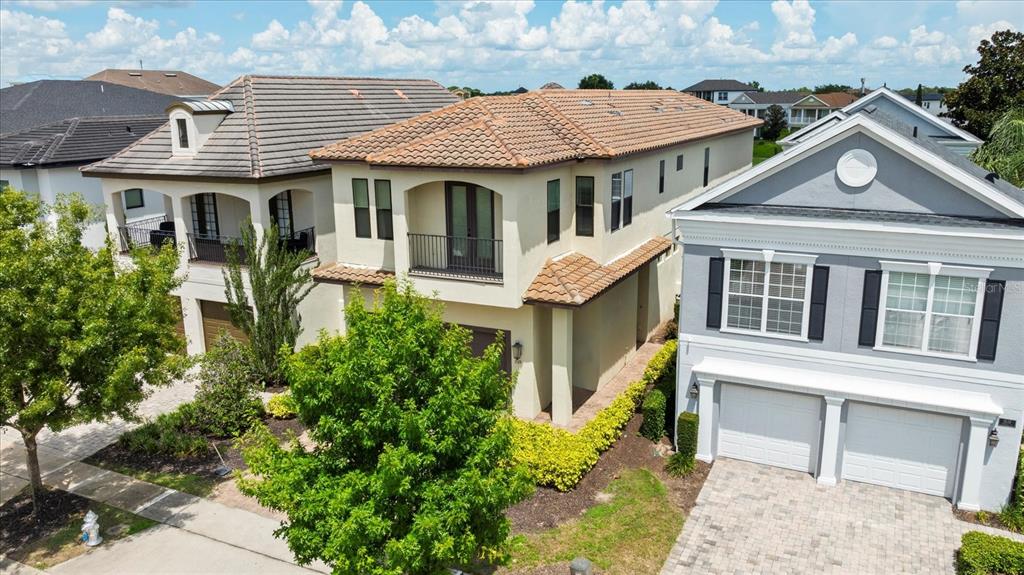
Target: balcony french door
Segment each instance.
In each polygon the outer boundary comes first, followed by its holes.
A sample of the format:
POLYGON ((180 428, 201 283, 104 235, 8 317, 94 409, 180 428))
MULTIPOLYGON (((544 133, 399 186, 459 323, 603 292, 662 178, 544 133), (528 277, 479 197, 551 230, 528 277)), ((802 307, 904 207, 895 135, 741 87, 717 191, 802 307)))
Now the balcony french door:
POLYGON ((495 242, 487 240, 494 240, 494 204, 493 191, 473 184, 458 182, 446 182, 446 204, 447 234, 450 238, 448 245, 448 264, 450 268, 495 272, 495 242))

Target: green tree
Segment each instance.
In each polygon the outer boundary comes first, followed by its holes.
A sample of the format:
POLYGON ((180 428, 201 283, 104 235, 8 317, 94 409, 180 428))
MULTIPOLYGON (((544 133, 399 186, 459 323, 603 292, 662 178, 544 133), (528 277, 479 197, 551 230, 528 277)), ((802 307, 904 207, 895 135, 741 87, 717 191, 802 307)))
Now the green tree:
POLYGON ((813 93, 817 94, 837 92, 845 92, 853 89, 851 86, 842 84, 829 83, 826 84, 815 86, 813 93))
POLYGON ((761 128, 761 137, 766 140, 777 140, 788 125, 786 112, 780 105, 774 104, 767 108, 764 120, 764 124, 761 128))
POLYGON ((989 135, 996 120, 1011 108, 1024 108, 1024 33, 1006 30, 995 32, 990 39, 982 40, 978 47, 979 59, 978 64, 965 66, 964 70, 970 77, 946 95, 945 100, 949 110, 946 115, 957 125, 983 139, 989 135))
POLYGON ((632 82, 626 86, 625 86, 624 90, 661 90, 662 88, 659 84, 652 80, 649 80, 644 82, 632 82))
POLYGON ((989 135, 988 141, 972 153, 971 159, 976 163, 994 172, 1017 187, 1024 187, 1024 108, 1016 108, 1007 112, 996 121, 989 135))
POLYGON ((918 84, 915 94, 915 104, 919 107, 923 107, 923 88, 922 84, 918 84))
POLYGON ((347 332, 343 337, 322 337, 317 344, 306 347, 286 361, 286 369, 300 417, 317 446, 308 451, 296 443, 285 449, 263 428, 244 437, 244 456, 254 477, 240 482, 241 489, 267 507, 287 513, 289 519, 279 530, 302 565, 321 558, 340 575, 412 575, 440 573, 447 567, 502 559, 510 527, 504 510, 528 495, 532 488, 522 469, 513 467, 509 405, 512 380, 501 368, 500 338, 478 358, 471 355, 469 331, 443 322, 439 304, 416 294, 410 285, 390 282, 378 291, 374 307, 368 310, 357 297, 345 309, 347 332))
POLYGON ((748 81, 750 82, 746 82, 746 84, 752 87, 754 91, 760 92, 764 92, 764 89, 760 82, 756 81, 748 81))
POLYGON ((242 227, 240 245, 230 245, 227 251, 227 264, 223 271, 228 309, 232 322, 248 336, 256 376, 266 384, 276 385, 283 382, 280 363, 282 347, 291 352, 301 331, 301 321, 298 306, 312 288, 312 277, 302 264, 311 255, 305 250, 293 251, 281 240, 276 223, 266 226, 262 238, 258 238, 250 220, 242 227), (251 296, 246 292, 243 271, 247 273, 251 296))
POLYGON ((80 244, 84 227, 93 214, 80 195, 62 197, 52 209, 37 198, 7 187, 0 194, 0 307, 0 423, 18 430, 25 444, 34 507, 38 511, 38 496, 43 487, 38 460, 37 436, 44 427, 56 432, 77 424, 117 417, 132 420, 136 408, 145 395, 144 384, 160 386, 181 375, 186 359, 173 353, 183 351, 183 343, 174 330, 181 309, 169 294, 181 281, 175 278, 178 256, 169 246, 156 254, 143 250, 133 253, 133 266, 117 266, 109 245, 95 252, 80 244), (56 217, 56 223, 45 221, 51 209, 56 217))
POLYGON ((578 89, 603 89, 610 90, 614 89, 614 84, 609 80, 600 74, 591 74, 582 78, 579 82, 578 89))

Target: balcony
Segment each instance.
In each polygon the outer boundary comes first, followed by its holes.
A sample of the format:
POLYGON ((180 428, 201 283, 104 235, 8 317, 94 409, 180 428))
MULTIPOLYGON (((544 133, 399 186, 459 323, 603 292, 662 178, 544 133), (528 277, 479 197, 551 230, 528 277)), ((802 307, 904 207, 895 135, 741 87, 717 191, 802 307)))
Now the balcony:
POLYGON ((142 220, 139 220, 123 226, 119 226, 118 230, 121 244, 120 248, 121 254, 141 246, 151 246, 156 249, 168 242, 172 246, 176 244, 174 223, 172 219, 164 215, 160 215, 142 220))
POLYGON ((501 283, 503 278, 503 247, 502 240, 427 234, 409 233, 410 274, 457 279, 470 279, 494 283, 501 283))
MULTIPOLYGON (((248 257, 241 245, 241 237, 188 233, 189 261, 220 263, 226 263, 229 246, 235 245, 242 263, 247 263, 248 257)), ((286 250, 295 253, 304 251, 311 255, 315 253, 315 230, 313 226, 305 229, 296 231, 289 236, 283 237, 279 240, 286 250)))

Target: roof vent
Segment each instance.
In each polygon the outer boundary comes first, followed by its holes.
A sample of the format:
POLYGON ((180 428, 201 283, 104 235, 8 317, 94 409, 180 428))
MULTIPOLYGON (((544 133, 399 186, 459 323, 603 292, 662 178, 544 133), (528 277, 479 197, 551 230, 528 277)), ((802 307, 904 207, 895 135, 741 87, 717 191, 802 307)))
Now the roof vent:
POLYGON ((407 100, 409 99, 402 91, 398 89, 394 89, 395 94, 399 96, 401 98, 407 100))
POLYGON ((352 95, 357 98, 361 98, 361 95, 358 89, 351 89, 349 90, 352 95))
POLYGON ((991 183, 995 183, 995 181, 999 178, 998 174, 994 172, 989 172, 985 177, 985 179, 991 183))
POLYGON ((131 126, 126 126, 126 132, 131 133, 132 133, 132 129, 131 126))
POLYGON ((616 116, 621 116, 623 115, 621 111, 619 110, 609 110, 609 114, 616 116))
POLYGON ((592 101, 584 99, 580 101, 581 105, 588 106, 592 105, 593 103, 592 101))
POLYGON ((130 76, 141 77, 143 73, 139 72, 129 72, 129 74, 130 76))
POLYGON ((165 72, 164 75, 166 77, 176 77, 177 75, 177 73, 169 72, 165 72))
POLYGON ((870 114, 875 112, 876 110, 877 112, 877 106, 873 105, 868 105, 870 106, 865 107, 865 111, 870 114))

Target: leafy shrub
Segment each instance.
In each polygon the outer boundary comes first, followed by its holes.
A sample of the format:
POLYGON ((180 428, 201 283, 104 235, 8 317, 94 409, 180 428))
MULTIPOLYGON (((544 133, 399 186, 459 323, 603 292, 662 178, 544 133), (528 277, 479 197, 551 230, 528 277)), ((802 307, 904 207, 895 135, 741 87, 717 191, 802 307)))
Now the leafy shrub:
POLYGON ((999 518, 1002 523, 1012 530, 1019 532, 1024 531, 1024 456, 1019 456, 1017 472, 1010 501, 1000 512, 999 518))
POLYGON ((679 320, 679 310, 680 302, 678 294, 675 298, 673 306, 673 319, 667 323, 665 336, 667 340, 675 340, 678 338, 679 320))
POLYGON ((665 398, 664 425, 666 430, 670 429, 675 416, 676 392, 676 360, 678 341, 670 340, 663 347, 650 361, 642 377, 647 384, 652 384, 664 394, 665 398))
POLYGON ((277 419, 290 419, 296 417, 297 413, 297 404, 290 390, 276 394, 269 399, 266 408, 268 413, 273 417, 277 419))
POLYGON ((659 441, 665 434, 666 427, 665 423, 666 399, 665 395, 659 388, 653 388, 644 399, 641 410, 643 416, 643 420, 639 429, 640 435, 655 442, 659 441))
POLYGON ((259 394, 257 375, 252 369, 251 353, 248 347, 227 335, 223 334, 201 360, 200 380, 195 397, 197 416, 196 424, 202 434, 218 437, 238 436, 248 430, 263 415, 263 404, 259 394))
POLYGON ((119 440, 119 444, 129 451, 149 455, 182 458, 197 457, 206 454, 209 450, 208 440, 194 432, 195 406, 187 402, 174 411, 159 415, 156 419, 122 435, 119 440))
POLYGON ((1009 575, 1024 575, 1024 544, 1007 538, 976 531, 972 531, 962 535, 962 545, 957 554, 956 566, 958 575, 988 575, 992 574, 1009 575))
POLYGON ((679 415, 677 426, 677 453, 681 454, 690 459, 694 459, 697 451, 698 434, 699 424, 699 418, 696 413, 684 412, 679 415))
POLYGON ((683 454, 678 452, 671 455, 667 460, 665 466, 665 471, 675 477, 682 477, 688 475, 696 467, 695 459, 691 457, 687 457, 683 454))
POLYGON ((552 486, 561 491, 567 491, 574 487, 597 462, 601 453, 613 445, 621 435, 622 430, 633 415, 646 387, 646 382, 640 381, 632 384, 621 394, 576 433, 548 425, 512 418, 513 458, 517 464, 523 465, 532 480, 539 485, 552 486))

